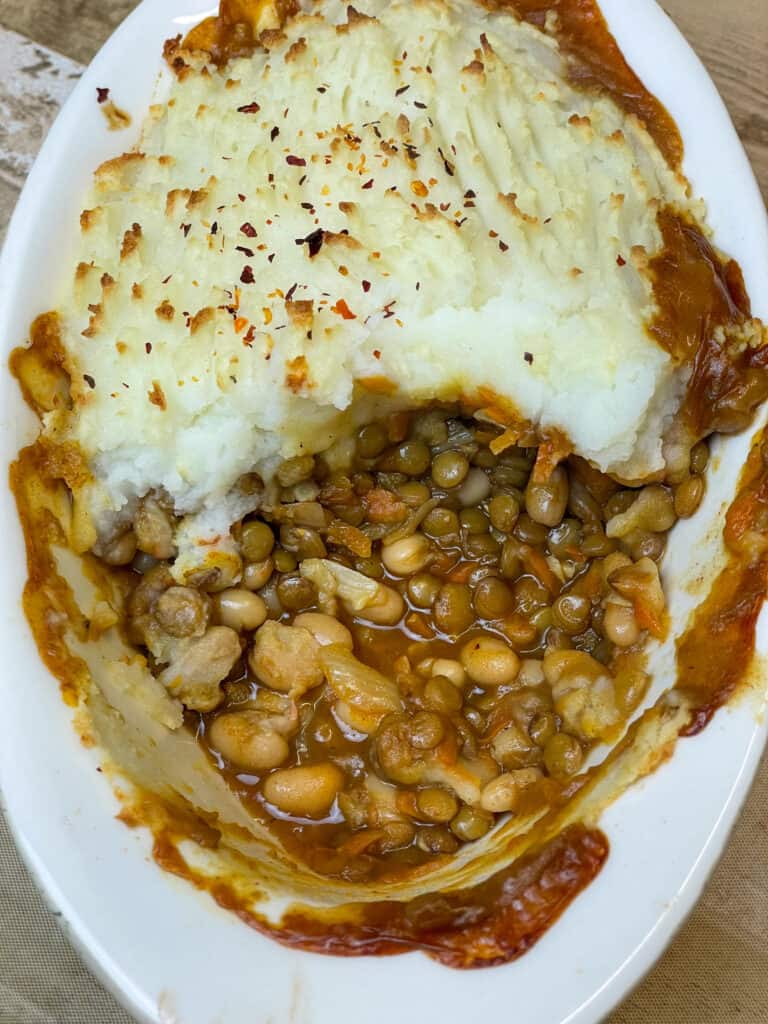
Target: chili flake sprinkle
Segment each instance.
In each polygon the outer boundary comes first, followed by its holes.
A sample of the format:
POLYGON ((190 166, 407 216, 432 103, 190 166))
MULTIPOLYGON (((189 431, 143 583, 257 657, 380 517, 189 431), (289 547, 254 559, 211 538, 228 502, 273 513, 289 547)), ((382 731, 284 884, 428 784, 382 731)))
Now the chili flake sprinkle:
POLYGON ((259 104, 255 101, 251 103, 237 108, 237 112, 252 114, 258 113, 261 109, 259 104))
POLYGON ((97 103, 102 104, 108 100, 110 91, 109 88, 101 87, 97 87, 96 91, 97 93, 97 103))
POLYGON ((249 238, 253 238, 257 236, 257 230, 248 222, 244 222, 241 226, 239 230, 249 238))
POLYGON ((254 283, 255 278, 254 277, 253 269, 250 265, 246 265, 243 269, 240 278, 241 282, 248 284, 254 283))
POLYGON ((341 316, 345 320, 356 319, 356 315, 351 311, 343 298, 339 298, 334 306, 330 307, 331 312, 341 316))
POLYGON ((290 154, 286 156, 286 163, 292 166, 299 166, 303 167, 306 166, 306 162, 305 158, 290 154))
POLYGON ((308 251, 310 258, 314 257, 320 250, 322 246, 324 238, 324 234, 323 229, 319 228, 302 238, 295 238, 295 244, 300 245, 307 243, 308 247, 308 251))
POLYGON ((87 374, 83 374, 83 378, 90 388, 93 389, 95 388, 95 379, 91 375, 87 374))

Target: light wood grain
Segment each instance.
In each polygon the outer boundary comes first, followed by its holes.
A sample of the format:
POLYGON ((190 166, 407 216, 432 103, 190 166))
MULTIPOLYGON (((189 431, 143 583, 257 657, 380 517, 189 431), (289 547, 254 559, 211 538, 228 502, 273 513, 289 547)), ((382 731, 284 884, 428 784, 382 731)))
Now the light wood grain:
POLYGON ((696 50, 715 81, 726 103, 754 167, 764 195, 768 200, 768 0, 663 0, 663 6, 696 50))

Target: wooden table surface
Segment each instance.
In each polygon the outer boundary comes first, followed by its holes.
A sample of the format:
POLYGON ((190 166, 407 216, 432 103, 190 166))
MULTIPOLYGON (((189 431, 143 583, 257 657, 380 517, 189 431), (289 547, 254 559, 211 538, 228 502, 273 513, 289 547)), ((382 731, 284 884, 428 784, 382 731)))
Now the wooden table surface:
MULTIPOLYGON (((764 760, 755 786, 726 853, 696 910, 664 957, 639 988, 611 1018, 613 1024, 768 1024, 768 760, 764 760)), ((756 170, 764 196, 768 199, 768 0, 661 0, 663 6, 695 47, 719 87, 756 170)), ((0 0, 0 27, 10 28, 76 61, 87 63, 114 27, 135 5, 134 0, 0 0)), ((127 1019, 106 995, 100 995, 83 980, 79 1005, 49 1004, 50 1015, 24 1014, 23 1008, 9 1013, 0 976, 0 1024, 36 1024, 40 1021, 62 1024, 122 1022, 127 1019)), ((0 168, 0 217, 13 198, 19 183, 0 168)), ((37 967, 48 972, 72 953, 52 945, 51 950, 41 950, 37 967)), ((3 879, 16 869, 4 862, 14 855, 0 843, 0 908, 2 912, 3 879)), ((15 938, 8 931, 7 915, 0 912, 0 952, 15 938)), ((25 900, 36 900, 30 888, 25 900)), ((0 65, 0 81, 6 68, 0 65)))

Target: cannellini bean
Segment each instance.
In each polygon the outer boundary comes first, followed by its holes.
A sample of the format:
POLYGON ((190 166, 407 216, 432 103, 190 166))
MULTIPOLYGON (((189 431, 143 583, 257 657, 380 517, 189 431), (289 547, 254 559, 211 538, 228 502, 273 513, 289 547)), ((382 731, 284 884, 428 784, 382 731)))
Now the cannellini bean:
POLYGON ((244 710, 221 714, 215 718, 208 731, 208 737, 211 744, 224 758, 239 767, 258 772, 275 768, 287 760, 290 750, 288 743, 284 737, 277 732, 265 727, 263 714, 254 711, 244 710))
POLYGON ((344 785, 344 774, 340 768, 329 762, 275 770, 263 782, 263 793, 266 800, 283 812, 298 817, 316 818, 325 816, 344 785))
POLYGON ((417 533, 404 538, 382 548, 381 557, 384 566, 395 576, 407 577, 419 572, 426 566, 430 559, 431 553, 431 547, 427 538, 423 534, 417 533))
POLYGON ((214 606, 218 620, 221 624, 239 631, 249 631, 257 629, 267 619, 267 606, 261 597, 247 589, 241 588, 229 588, 216 594, 214 600, 214 606))
POLYGON ((610 599, 606 602, 603 620, 603 632, 606 638, 617 646, 623 648, 630 647, 638 641, 641 632, 631 603, 620 599, 610 599))
POLYGON ((305 629, 281 624, 268 619, 256 632, 253 645, 248 657, 250 667, 259 680, 272 689, 298 696, 319 685, 323 680, 323 672, 318 656, 321 647, 310 632, 305 629))
POLYGON ((540 659, 527 658, 522 660, 517 679, 518 684, 522 687, 535 687, 540 685, 546 680, 540 659))
POLYGON ((455 493, 462 507, 472 507, 480 504, 490 495, 492 487, 491 482, 487 474, 480 467, 473 467, 469 471, 464 481, 455 493))
POLYGON ((383 584, 379 584, 375 599, 358 612, 359 617, 363 620, 379 625, 394 625, 401 619, 405 609, 405 603, 402 597, 396 590, 383 584))
POLYGON ((507 643, 496 637, 482 637, 471 640, 461 650, 461 664, 470 679, 482 686, 493 687, 511 683, 517 675, 520 665, 520 659, 507 643))
POLYGON ((541 772, 533 768, 527 768, 502 774, 485 785, 482 791, 480 805, 482 809, 495 813, 502 813, 515 810, 519 806, 524 790, 542 780, 541 772))
POLYGON ((436 676, 442 676, 449 679, 457 688, 462 688, 466 681, 466 673, 462 665, 459 661, 452 659, 440 658, 436 658, 432 661, 429 674, 436 676))
POLYGON ((179 641, 174 657, 158 678, 171 694, 178 697, 188 708, 203 712, 211 711, 221 703, 223 696, 219 685, 226 677, 241 654, 240 640, 236 632, 224 626, 213 626, 201 637, 179 641))
POLYGON ((352 650, 353 646, 353 640, 351 632, 337 619, 332 616, 316 612, 305 612, 296 616, 293 621, 293 625, 308 630, 321 646, 337 644, 352 650))

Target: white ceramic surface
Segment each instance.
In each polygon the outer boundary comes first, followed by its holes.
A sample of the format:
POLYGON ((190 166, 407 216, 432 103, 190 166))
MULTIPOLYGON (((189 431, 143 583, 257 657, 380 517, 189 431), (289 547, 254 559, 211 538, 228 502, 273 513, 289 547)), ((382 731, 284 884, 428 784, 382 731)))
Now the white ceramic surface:
MULTIPOLYGON (((0 588, 0 641, 4 662, 0 682, 0 778, 6 809, 23 855, 51 903, 62 911, 69 933, 99 975, 140 1020, 160 1024, 353 1024, 411 1024, 428 1012, 446 1023, 513 1016, 521 1024, 589 1024, 602 1018, 646 972, 690 910, 724 844, 756 768, 767 730, 752 700, 721 712, 704 735, 681 743, 672 761, 621 799, 602 819, 613 849, 602 874, 530 953, 516 963, 486 971, 456 972, 439 966, 420 954, 378 959, 336 959, 289 951, 251 931, 186 884, 161 872, 150 859, 148 837, 113 820, 118 804, 97 768, 98 755, 80 747, 55 683, 40 662, 19 604, 25 569, 21 535, 10 493, 0 488, 0 532, 6 538, 0 588)), ((4 366, 9 350, 24 339, 30 319, 53 304, 52 290, 71 245, 88 177, 98 162, 134 142, 137 119, 151 97, 162 42, 210 12, 211 0, 145 0, 95 58, 59 117, 33 169, 11 224, 0 268, 0 344, 4 366), (110 86, 114 100, 134 115, 134 128, 120 135, 108 132, 95 100, 96 86, 110 86)), ((757 314, 768 317, 768 221, 752 172, 713 84, 685 42, 654 0, 603 0, 603 9, 630 62, 678 119, 687 147, 686 169, 697 191, 707 197, 719 244, 742 262, 757 314)), ((0 375, 0 454, 5 463, 34 432, 34 422, 6 371, 0 375)), ((742 460, 749 439, 741 437, 722 446, 727 460, 742 460)), ((768 629, 761 629, 760 648, 768 650, 768 629)))

